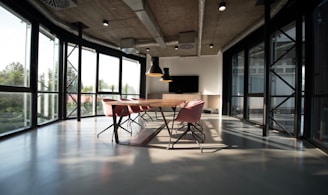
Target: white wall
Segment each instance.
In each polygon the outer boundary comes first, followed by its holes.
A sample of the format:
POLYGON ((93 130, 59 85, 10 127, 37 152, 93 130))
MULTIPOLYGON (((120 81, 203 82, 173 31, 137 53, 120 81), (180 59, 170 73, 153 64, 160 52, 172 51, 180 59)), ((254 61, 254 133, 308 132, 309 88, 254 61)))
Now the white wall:
MULTIPOLYGON (((206 56, 194 57, 159 57, 159 63, 161 68, 168 67, 169 69, 170 75, 199 75, 199 93, 206 95, 222 95, 222 52, 217 55, 206 56)), ((160 93, 168 93, 168 83, 160 82, 159 79, 161 78, 151 77, 147 77, 146 79, 147 87, 146 85, 147 94, 160 93)), ((150 66, 151 56, 147 56, 147 71, 150 66)))

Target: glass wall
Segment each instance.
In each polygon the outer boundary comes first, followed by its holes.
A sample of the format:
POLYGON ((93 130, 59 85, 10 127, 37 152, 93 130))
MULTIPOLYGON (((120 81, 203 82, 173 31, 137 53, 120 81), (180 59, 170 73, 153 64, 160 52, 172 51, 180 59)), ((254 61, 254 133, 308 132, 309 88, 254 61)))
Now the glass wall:
POLYGON ((122 63, 122 90, 121 88, 122 93, 122 97, 126 98, 139 97, 140 85, 140 76, 141 66, 139 62, 139 61, 134 60, 127 58, 124 57, 122 63))
POLYGON ((232 101, 231 109, 232 107, 231 114, 234 116, 242 118, 243 117, 244 105, 243 98, 244 100, 244 51, 241 51, 232 57, 232 92, 231 103, 232 101))
POLYGON ((10 12, 0 6, 1 34, 0 39, 1 43, 0 50, 1 54, 1 58, 0 71, 1 69, 0 85, 14 86, 21 87, 29 87, 30 83, 29 76, 30 66, 31 28, 31 23, 18 15, 10 12))
MULTIPOLYGON (((296 41, 296 23, 294 19, 292 21, 279 28, 275 26, 276 30, 271 33, 271 58, 268 69, 265 68, 264 44, 263 39, 258 38, 258 44, 254 46, 249 45, 254 44, 244 40, 241 45, 237 45, 236 48, 230 49, 232 53, 226 56, 231 58, 232 66, 232 72, 231 77, 232 81, 231 94, 231 115, 258 124, 263 124, 264 120, 264 96, 267 91, 265 91, 265 70, 269 70, 270 82, 270 90, 268 91, 271 103, 271 106, 268 111, 269 115, 269 119, 268 124, 271 129, 276 129, 284 131, 291 135, 295 133, 299 136, 303 136, 304 94, 305 76, 304 53, 304 48, 301 56, 300 69, 299 73, 297 68, 296 41), (300 117, 296 116, 295 102, 297 86, 300 90, 299 101, 301 102, 300 117), (300 79, 298 85, 295 84, 298 72, 300 79), (244 47, 246 56, 244 56, 244 52, 238 52, 244 47), (300 124, 299 129, 295 129, 295 124, 300 124)), ((301 39, 304 47, 305 37, 304 29, 305 25, 303 21, 300 26, 302 33, 301 39)))
POLYGON ((296 28, 294 22, 275 32, 272 37, 273 47, 273 59, 274 63, 271 68, 272 75, 271 90, 271 97, 272 113, 274 121, 272 125, 276 128, 280 128, 288 131, 292 133, 294 132, 294 122, 295 104, 296 64, 296 28))
POLYGON ((94 99, 95 101, 96 93, 96 85, 97 63, 97 54, 95 50, 88 48, 82 48, 82 54, 81 83, 82 87, 81 92, 81 115, 84 116, 88 116, 95 115, 95 107, 96 105, 94 99))
POLYGON ((59 89, 58 82, 59 70, 58 72, 59 64, 59 40, 52 34, 44 28, 40 28, 39 37, 39 43, 38 66, 38 109, 38 124, 53 120, 58 119, 58 111, 59 105, 58 106, 59 89))
POLYGON ((109 98, 114 99, 140 97, 141 65, 139 61, 124 57, 122 59, 122 71, 121 88, 119 88, 120 84, 119 74, 120 70, 120 58, 110 56, 103 54, 99 54, 99 70, 98 87, 97 110, 97 114, 103 114, 103 111, 101 101, 102 98, 109 98))
POLYGON ((99 54, 99 67, 98 88, 98 92, 104 92, 119 93, 120 73, 120 58, 103 54, 99 54))
POLYGON ((1 56, 0 61, 0 136, 10 131, 20 129, 25 129, 31 127, 31 101, 30 78, 30 59, 31 37, 31 23, 27 20, 15 13, 7 10, 0 6, 0 21, 1 25, 0 30, 1 34, 0 39, 0 52, 1 56))
POLYGON ((103 114, 103 110, 101 100, 102 98, 119 99, 120 97, 120 65, 120 59, 121 58, 99 53, 99 61, 98 82, 97 110, 97 114, 103 114))
POLYGON ((70 44, 69 43, 67 50, 66 63, 67 61, 66 76, 66 94, 67 92, 66 99, 66 117, 69 118, 76 117, 77 115, 77 105, 78 85, 78 76, 79 72, 78 61, 78 45, 70 44))
MULTIPOLYGON (((139 97, 142 90, 140 80, 145 84, 140 74, 145 62, 144 57, 134 56, 125 57, 125 53, 90 42, 82 42, 82 49, 81 56, 79 56, 78 37, 72 33, 66 31, 55 25, 51 25, 50 21, 42 23, 35 16, 36 10, 32 9, 23 13, 24 17, 11 10, 20 10, 20 4, 16 3, 6 5, 2 2, 0 6, 0 21, 2 25, 0 29, 1 34, 0 39, 0 124, 0 136, 27 129, 65 118, 76 118, 101 115, 103 110, 100 101, 103 97, 118 99, 122 97, 139 97), (81 99, 81 107, 77 108, 78 95, 81 99), (79 79, 81 83, 81 91, 79 95, 79 79), (79 66, 79 57, 81 57, 81 70, 79 66)), ((29 4, 23 1, 22 5, 29 4)), ((42 22, 48 19, 43 18, 42 22)))
POLYGON ((328 79, 327 75, 328 71, 328 57, 327 53, 328 47, 328 39, 327 35, 328 31, 328 1, 326 1, 318 6, 314 12, 313 20, 314 26, 314 58, 315 60, 314 65, 313 76, 312 101, 311 134, 311 138, 317 142, 323 145, 327 148, 328 146, 328 79))
POLYGON ((247 115, 249 121, 255 122, 259 124, 263 124, 263 113, 264 109, 263 107, 264 85, 264 44, 263 42, 253 47, 249 50, 249 57, 248 80, 248 95, 247 93, 248 101, 247 99, 248 105, 248 113, 247 111, 248 117, 247 115))

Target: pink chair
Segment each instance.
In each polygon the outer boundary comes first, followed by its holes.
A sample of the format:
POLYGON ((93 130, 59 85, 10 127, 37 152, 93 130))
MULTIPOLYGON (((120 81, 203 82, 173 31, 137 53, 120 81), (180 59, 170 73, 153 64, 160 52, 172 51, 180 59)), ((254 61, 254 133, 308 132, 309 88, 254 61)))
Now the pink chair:
MULTIPOLYGON (((103 109, 105 116, 110 117, 112 118, 114 113, 115 113, 117 117, 120 117, 129 116, 130 113, 127 111, 123 113, 122 112, 124 108, 124 106, 116 106, 115 108, 115 112, 113 112, 112 107, 110 104, 106 104, 106 102, 112 101, 116 101, 116 100, 105 98, 102 100, 103 109)), ((98 138, 100 134, 104 132, 108 129, 114 125, 115 124, 111 124, 103 130, 97 134, 97 136, 98 138)), ((121 126, 121 124, 120 123, 120 127, 124 130, 131 134, 132 136, 132 131, 130 131, 125 128, 121 126)), ((112 142, 113 140, 113 135, 112 137, 112 142)), ((113 134, 114 136, 114 133, 113 134)))
MULTIPOLYGON (((203 109, 204 103, 204 101, 200 100, 193 100, 186 103, 183 108, 181 108, 177 116, 174 121, 178 121, 183 123, 187 123, 187 127, 185 130, 177 139, 172 145, 172 147, 184 136, 188 133, 191 133, 192 136, 201 149, 202 151, 202 148, 199 142, 199 140, 203 143, 205 140, 205 135, 202 128, 200 124, 201 114, 203 109)), ((181 129, 185 127, 185 126, 182 127, 178 129, 181 129)))
MULTIPOLYGON (((130 122, 129 124, 131 124, 131 122, 134 122, 134 123, 140 125, 138 126, 143 126, 135 120, 139 117, 141 110, 140 106, 128 106, 129 116, 128 114, 128 119, 123 122, 122 124, 126 122, 130 122), (131 118, 131 114, 134 114, 132 113, 138 114, 135 118, 131 118)), ((121 101, 130 101, 133 99, 124 98, 120 98, 121 101)))
MULTIPOLYGON (((153 120, 152 117, 146 112, 148 111, 153 108, 150 106, 140 106, 140 111, 143 113, 139 116, 146 121, 147 121, 145 117, 146 116, 147 116, 152 120, 153 120)), ((132 98, 132 100, 142 100, 145 98, 132 98)))

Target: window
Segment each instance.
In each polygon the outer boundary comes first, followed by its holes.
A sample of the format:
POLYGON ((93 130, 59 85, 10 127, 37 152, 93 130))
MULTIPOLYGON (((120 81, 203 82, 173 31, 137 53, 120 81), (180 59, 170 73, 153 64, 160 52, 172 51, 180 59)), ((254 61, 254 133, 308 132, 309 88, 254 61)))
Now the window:
POLYGON ((30 87, 30 63, 31 29, 31 23, 18 15, 11 12, 0 6, 0 21, 1 25, 0 30, 1 34, 0 39, 1 44, 0 49, 1 56, 0 61, 0 135, 6 134, 9 132, 29 128, 31 125, 31 95, 29 85, 30 87))
MULTIPOLYGON (((100 53, 95 50, 89 42, 84 42, 81 55, 82 63, 80 69, 78 64, 79 56, 78 44, 59 41, 61 35, 67 38, 66 33, 56 28, 52 29, 51 27, 34 20, 33 13, 24 12, 25 18, 7 8, 4 3, 0 3, 0 21, 2 25, 0 29, 1 34, 0 39, 0 51, 1 55, 0 62, 0 136, 27 129, 63 118, 76 118, 78 113, 82 116, 92 116, 103 112, 97 112, 101 106, 100 101, 102 97, 108 97, 116 99, 122 97, 122 93, 129 96, 139 96, 140 90, 140 69, 142 68, 138 61, 127 58, 122 58, 119 52, 112 52, 116 56, 111 56, 112 50, 102 47, 96 47, 105 53, 100 53), (77 75, 81 75, 81 108, 77 108, 79 76, 77 75), (53 32, 59 33, 56 36, 53 32), (31 51, 37 51, 37 54, 31 51)), ((11 9, 16 9, 14 4, 11 9)))
POLYGON ((263 105, 264 97, 263 99, 264 91, 264 44, 263 42, 249 49, 249 58, 248 81, 248 92, 247 97, 248 106, 247 119, 251 121, 259 124, 263 124, 263 112, 264 110, 263 105))
POLYGON ((115 57, 103 54, 99 54, 99 70, 98 91, 101 92, 106 92, 119 93, 119 81, 120 59, 117 57, 115 57))
POLYGON ((119 99, 120 97, 119 93, 120 79, 120 58, 103 54, 99 54, 99 65, 98 80, 98 84, 97 105, 97 114, 103 114, 103 111, 101 99, 104 98, 119 99))
POLYGON ((248 91, 250 94, 255 93, 262 93, 263 95, 264 89, 264 43, 260 43, 254 47, 249 50, 249 62, 248 81, 248 91))
POLYGON ((328 40, 327 36, 328 30, 328 1, 321 4, 315 9, 314 14, 313 20, 314 26, 314 48, 313 52, 315 61, 314 63, 313 80, 313 92, 312 101, 311 138, 315 141, 323 145, 328 149, 328 76, 327 78, 328 66, 327 62, 328 60, 327 50, 328 44, 328 40))
POLYGON ((66 72, 67 76, 66 81, 66 89, 67 93, 66 104, 66 117, 69 118, 76 117, 77 115, 77 103, 78 83, 78 47, 77 45, 69 44, 66 58, 67 62, 67 67, 66 72))
POLYGON ((243 101, 244 95, 244 51, 242 51, 233 56, 232 61, 232 108, 231 112, 233 116, 239 117, 242 118, 243 116, 244 105, 243 101))
POLYGON ((81 115, 83 116, 87 116, 94 115, 95 113, 94 101, 95 97, 96 81, 97 59, 97 54, 95 50, 88 48, 82 48, 82 55, 81 82, 82 87, 81 92, 81 115))
POLYGON ((140 86, 140 65, 139 61, 137 61, 127 58, 123 58, 122 69, 122 87, 121 92, 123 97, 127 98, 132 97, 137 97, 139 96, 140 86))
POLYGON ((95 104, 94 104, 96 84, 97 57, 96 51, 92 49, 84 47, 82 49, 82 54, 81 69, 79 71, 78 58, 78 45, 69 44, 68 48, 67 63, 67 69, 66 88, 67 92, 66 107, 66 115, 68 118, 77 117, 78 85, 78 75, 81 70, 81 108, 81 116, 89 116, 95 114, 95 104))
POLYGON ((1 30, 0 43, 1 41, 0 51, 1 55, 0 68, 1 73, 0 81, 0 85, 16 86, 25 87, 29 87, 30 83, 29 82, 30 52, 30 48, 31 24, 27 21, 15 15, 0 7, 0 20, 2 25, 1 30))
POLYGON ((281 29, 273 33, 272 39, 273 51, 273 61, 276 63, 271 66, 272 77, 271 78, 271 101, 273 120, 274 118, 273 126, 278 129, 283 129, 292 133, 294 132, 294 121, 295 105, 296 65, 296 40, 296 29, 295 22, 292 22, 281 29))
POLYGON ((59 70, 58 72, 59 62, 59 40, 53 35, 49 32, 43 28, 41 28, 39 34, 39 38, 38 71, 38 112, 38 125, 58 118, 58 78, 59 70))

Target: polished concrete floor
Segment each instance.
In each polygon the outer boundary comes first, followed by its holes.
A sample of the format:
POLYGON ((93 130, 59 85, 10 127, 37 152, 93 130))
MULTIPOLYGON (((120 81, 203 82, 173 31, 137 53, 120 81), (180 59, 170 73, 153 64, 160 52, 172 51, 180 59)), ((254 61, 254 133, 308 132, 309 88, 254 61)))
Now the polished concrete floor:
MULTIPOLYGON (((293 194, 298 195, 303 194, 328 195, 328 159, 326 154, 306 142, 296 140, 276 131, 271 131, 268 137, 261 137, 262 131, 258 127, 243 123, 236 119, 215 114, 203 114, 201 123, 206 134, 206 141, 202 144, 204 149, 202 154, 197 144, 187 139, 177 143, 175 149, 167 149, 169 138, 168 133, 165 128, 153 138, 149 143, 139 146, 111 143, 111 130, 104 132, 98 139, 96 134, 112 122, 106 117, 85 118, 80 121, 70 120, 53 124, 8 138, 0 140, 0 154, 1 158, 0 175, 0 195, 47 195, 134 194, 150 195, 173 194, 215 194, 229 195, 234 194, 289 195, 293 194)), ((136 143, 146 135, 155 132, 161 120, 144 122, 142 128, 132 125, 133 131, 132 139, 126 132, 121 131, 120 137, 123 143, 136 143)), ((173 130, 172 141, 179 132, 173 130)))

